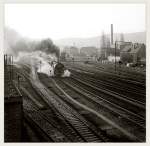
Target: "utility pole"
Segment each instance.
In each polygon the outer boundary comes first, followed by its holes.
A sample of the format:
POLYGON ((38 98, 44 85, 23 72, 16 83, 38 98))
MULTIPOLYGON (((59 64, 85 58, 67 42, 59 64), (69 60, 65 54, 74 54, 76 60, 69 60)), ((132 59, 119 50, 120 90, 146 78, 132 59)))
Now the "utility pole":
POLYGON ((12 67, 12 81, 13 79, 13 73, 14 75, 13 71, 14 73, 13 64, 13 55, 12 57, 12 65, 11 63, 12 67))
POLYGON ((20 76, 18 74, 18 90, 20 87, 20 76))
POLYGON ((101 59, 101 37, 100 39, 100 43, 98 53, 98 61, 101 61, 100 57, 101 59))
POLYGON ((111 24, 111 45, 113 45, 113 24, 111 24))
POLYGON ((116 71, 116 48, 117 42, 115 40, 115 73, 116 71))

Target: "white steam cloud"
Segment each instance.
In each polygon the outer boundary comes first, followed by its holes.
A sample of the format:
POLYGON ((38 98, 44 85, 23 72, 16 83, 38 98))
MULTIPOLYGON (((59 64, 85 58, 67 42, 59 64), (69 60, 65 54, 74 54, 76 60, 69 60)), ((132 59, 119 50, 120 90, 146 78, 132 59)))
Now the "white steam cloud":
POLYGON ((71 73, 69 70, 64 70, 64 75, 63 73, 62 77, 70 77, 71 73))
MULTIPOLYGON (((15 60, 13 61, 17 62, 21 62, 20 63, 29 65, 31 68, 31 73, 32 77, 35 77, 35 72, 43 73, 49 76, 54 76, 54 70, 57 60, 57 56, 56 58, 55 54, 47 54, 44 52, 39 51, 35 51, 33 52, 19 52, 19 54, 15 60), (52 64, 53 61, 53 66, 52 64)), ((63 75, 61 76, 64 77, 69 77, 71 74, 69 70, 65 70, 63 75)))
POLYGON ((44 52, 39 51, 35 51, 30 53, 28 52, 19 52, 19 54, 15 60, 13 61, 18 62, 19 62, 23 64, 26 64, 31 66, 31 70, 32 72, 33 68, 38 72, 44 73, 48 75, 49 76, 53 76, 54 74, 54 70, 52 66, 49 64, 53 61, 57 61, 57 57, 53 54, 47 54, 44 52))

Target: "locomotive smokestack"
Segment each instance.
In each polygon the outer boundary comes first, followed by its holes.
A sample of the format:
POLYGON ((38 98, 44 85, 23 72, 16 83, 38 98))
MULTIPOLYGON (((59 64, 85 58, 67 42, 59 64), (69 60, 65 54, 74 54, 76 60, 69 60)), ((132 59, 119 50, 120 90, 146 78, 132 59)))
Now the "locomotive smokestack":
POLYGON ((111 24, 111 45, 113 45, 113 24, 111 24))

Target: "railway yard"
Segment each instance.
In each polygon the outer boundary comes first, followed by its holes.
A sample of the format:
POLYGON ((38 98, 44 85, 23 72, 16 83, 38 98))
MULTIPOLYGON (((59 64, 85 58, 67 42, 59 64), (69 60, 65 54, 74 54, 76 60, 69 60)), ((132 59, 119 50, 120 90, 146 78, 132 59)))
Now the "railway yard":
POLYGON ((148 114, 148 78, 147 65, 148 35, 148 31, 145 23, 147 18, 146 11, 148 7, 148 3, 143 2, 137 3, 128 3, 90 2, 76 2, 70 3, 69 1, 64 3, 59 2, 39 3, 13 3, 2 3, 2 12, 4 11, 5 24, 2 28, 2 43, 1 47, 3 52, 1 59, 3 69, 2 70, 2 90, 4 90, 4 96, 2 91, 2 104, 4 104, 4 117, 2 113, 2 126, 4 123, 4 132, 1 136, 4 143, 58 143, 82 143, 86 144, 97 143, 105 143, 126 144, 131 143, 144 144, 148 143, 148 114))
POLYGON ((146 142, 146 75, 145 71, 138 69, 133 69, 129 67, 121 66, 117 66, 116 72, 114 69, 114 64, 89 63, 79 62, 63 62, 64 66, 72 73, 69 77, 51 77, 35 70, 31 64, 19 63, 17 62, 10 65, 5 65, 5 93, 8 93, 8 84, 15 86, 22 98, 22 107, 23 112, 22 121, 22 127, 23 131, 21 141, 30 142, 146 142))

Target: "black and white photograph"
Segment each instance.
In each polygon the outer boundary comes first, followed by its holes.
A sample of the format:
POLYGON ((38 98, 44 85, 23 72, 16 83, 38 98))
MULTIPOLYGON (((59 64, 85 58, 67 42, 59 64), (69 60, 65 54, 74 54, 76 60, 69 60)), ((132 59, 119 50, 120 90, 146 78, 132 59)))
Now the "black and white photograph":
POLYGON ((132 143, 145 143, 146 141, 146 81, 146 51, 147 53, 146 34, 147 30, 146 25, 146 3, 48 3, 4 3, 4 47, 3 51, 4 61, 4 104, 4 134, 4 143, 16 142, 23 143, 29 142, 44 143, 132 143))

